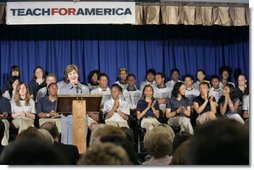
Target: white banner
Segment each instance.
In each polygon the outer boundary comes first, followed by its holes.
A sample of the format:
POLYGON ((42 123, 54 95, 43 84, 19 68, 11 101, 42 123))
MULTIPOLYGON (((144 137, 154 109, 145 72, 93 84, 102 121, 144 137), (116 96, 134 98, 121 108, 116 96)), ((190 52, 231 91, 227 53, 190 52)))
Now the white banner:
POLYGON ((7 25, 14 25, 37 24, 135 24, 135 2, 7 2, 7 12, 6 21, 7 25))

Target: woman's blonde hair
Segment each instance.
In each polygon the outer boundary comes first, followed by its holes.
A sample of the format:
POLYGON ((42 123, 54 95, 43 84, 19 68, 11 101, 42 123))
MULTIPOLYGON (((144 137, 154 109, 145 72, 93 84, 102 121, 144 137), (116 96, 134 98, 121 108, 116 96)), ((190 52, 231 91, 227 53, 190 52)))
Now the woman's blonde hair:
POLYGON ((16 92, 14 100, 16 105, 19 106, 20 106, 20 101, 21 97, 19 93, 21 87, 23 84, 26 88, 27 92, 26 91, 26 96, 24 100, 25 100, 25 106, 28 106, 30 103, 30 95, 28 86, 24 83, 21 83, 17 85, 16 92))
POLYGON ((175 135, 174 132, 171 127, 165 124, 163 124, 153 128, 152 130, 147 132, 144 138, 144 146, 147 151, 152 157, 157 158, 161 158, 167 155, 169 155, 171 154, 173 139, 175 135))
POLYGON ((71 71, 75 70, 76 71, 78 75, 80 75, 79 72, 78 67, 77 66, 72 64, 73 65, 68 65, 65 70, 64 75, 64 77, 67 81, 68 79, 68 75, 71 71))

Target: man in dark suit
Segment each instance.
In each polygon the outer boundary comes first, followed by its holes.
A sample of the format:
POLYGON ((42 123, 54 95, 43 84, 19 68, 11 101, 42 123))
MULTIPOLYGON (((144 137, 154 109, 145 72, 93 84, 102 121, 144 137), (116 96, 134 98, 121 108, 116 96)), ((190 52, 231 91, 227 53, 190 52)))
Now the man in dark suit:
POLYGON ((42 130, 43 129, 45 129, 49 131, 49 132, 52 136, 54 140, 54 146, 55 146, 62 152, 65 157, 66 155, 66 159, 69 160, 68 164, 72 165, 76 165, 77 161, 78 160, 80 155, 79 154, 77 146, 73 145, 69 145, 65 144, 59 142, 59 132, 56 125, 52 122, 47 122, 41 125, 42 130))

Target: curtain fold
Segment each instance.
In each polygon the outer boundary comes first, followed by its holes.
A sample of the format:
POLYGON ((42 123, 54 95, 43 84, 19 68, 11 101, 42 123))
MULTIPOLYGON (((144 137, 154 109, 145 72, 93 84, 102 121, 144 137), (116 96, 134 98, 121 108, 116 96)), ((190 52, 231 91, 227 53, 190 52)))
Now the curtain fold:
POLYGON ((195 75, 197 69, 204 69, 209 77, 214 74, 219 74, 219 68, 223 65, 229 65, 234 70, 241 69, 243 73, 249 75, 249 27, 228 27, 214 26, 206 27, 202 26, 166 25, 147 25, 143 26, 123 25, 85 25, 63 25, 29 26, 6 26, 2 25, 0 28, 0 81, 1 87, 8 78, 10 65, 17 64, 21 66, 21 79, 27 83, 32 79, 33 73, 33 69, 40 64, 48 72, 54 72, 60 81, 63 76, 65 67, 70 64, 76 64, 80 70, 80 80, 87 82, 87 76, 90 71, 94 69, 99 69, 109 75, 110 80, 110 84, 116 81, 119 67, 127 67, 129 71, 137 76, 137 82, 138 86, 144 80, 147 69, 152 68, 159 72, 164 72, 169 80, 170 69, 177 68, 181 71, 181 79, 186 74, 195 75))

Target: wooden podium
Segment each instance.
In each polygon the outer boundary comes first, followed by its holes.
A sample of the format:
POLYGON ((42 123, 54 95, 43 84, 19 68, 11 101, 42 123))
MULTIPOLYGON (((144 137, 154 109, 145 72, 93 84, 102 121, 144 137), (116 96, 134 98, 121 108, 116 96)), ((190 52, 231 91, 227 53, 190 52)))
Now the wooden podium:
POLYGON ((101 99, 102 101, 102 95, 94 95, 74 94, 58 94, 56 108, 56 112, 61 113, 72 113, 73 117, 72 123, 73 127, 73 142, 78 148, 80 154, 81 154, 85 153, 86 149, 86 136, 87 132, 86 131, 87 127, 86 123, 87 123, 86 117, 86 113, 89 112, 98 112, 100 107, 101 99))

